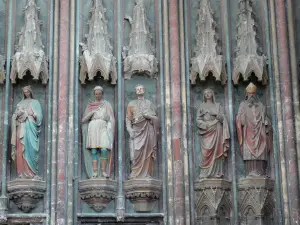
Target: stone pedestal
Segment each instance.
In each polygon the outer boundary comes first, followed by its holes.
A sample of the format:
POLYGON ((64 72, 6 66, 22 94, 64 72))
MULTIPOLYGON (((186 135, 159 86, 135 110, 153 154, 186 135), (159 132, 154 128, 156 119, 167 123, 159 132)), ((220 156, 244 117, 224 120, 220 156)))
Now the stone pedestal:
POLYGON ((246 178, 241 180, 240 181, 238 186, 239 192, 239 214, 241 222, 241 225, 267 225, 272 224, 273 219, 274 203, 274 198, 273 194, 274 186, 274 181, 270 179, 266 178, 246 178))
POLYGON ((125 181, 125 194, 126 198, 130 200, 130 201, 134 206, 136 212, 151 212, 153 208, 154 204, 160 197, 160 196, 162 189, 162 181, 160 180, 152 179, 146 178, 148 179, 134 179, 125 181))
POLYGON ((9 181, 8 183, 7 190, 10 201, 11 200, 16 204, 19 209, 26 213, 30 212, 31 210, 35 208, 36 204, 42 199, 44 194, 46 190, 46 185, 45 181, 34 179, 15 179, 17 180, 9 181))
POLYGON ((92 179, 80 181, 79 184, 79 192, 82 200, 84 201, 92 208, 97 212, 99 212, 107 206, 112 200, 116 198, 117 190, 117 182, 113 180, 100 178, 95 178, 97 179, 92 179))
POLYGON ((197 181, 194 183, 195 197, 195 209, 197 224, 221 225, 229 225, 230 223, 231 202, 231 198, 230 194, 231 190, 231 182, 227 180, 223 179, 203 179, 197 181))

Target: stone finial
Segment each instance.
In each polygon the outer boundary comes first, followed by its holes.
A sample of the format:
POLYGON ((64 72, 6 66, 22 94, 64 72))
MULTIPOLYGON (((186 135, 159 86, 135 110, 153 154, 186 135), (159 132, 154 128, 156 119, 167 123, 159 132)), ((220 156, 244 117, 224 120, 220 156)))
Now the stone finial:
POLYGON ((256 25, 254 19, 254 14, 252 6, 252 0, 240 0, 239 5, 240 12, 238 16, 237 35, 237 42, 236 57, 234 63, 233 77, 232 77, 234 84, 238 84, 240 76, 241 75, 244 81, 248 80, 252 73, 256 74, 255 75, 262 84, 267 84, 268 78, 266 71, 266 57, 263 55, 259 55, 258 52, 259 50, 257 40, 256 25))
POLYGON ((117 77, 116 64, 116 60, 112 52, 112 47, 110 43, 110 38, 108 33, 107 24, 107 20, 105 19, 105 15, 106 9, 103 7, 102 0, 94 0, 94 4, 91 13, 91 18, 89 22, 89 34, 86 35, 87 39, 87 44, 81 43, 83 54, 80 58, 80 63, 81 67, 80 72, 80 80, 82 84, 85 84, 86 76, 88 77, 88 80, 93 80, 99 71, 105 80, 111 79, 111 84, 116 84, 117 77))
POLYGON ((4 67, 5 63, 5 59, 1 54, 0 57, 0 84, 3 84, 5 79, 5 71, 4 67))
POLYGON ((131 25, 130 41, 129 46, 125 47, 123 52, 124 62, 124 67, 125 79, 130 79, 133 73, 143 73, 147 74, 152 78, 156 78, 158 69, 157 68, 157 60, 155 57, 154 49, 151 42, 152 38, 149 30, 149 26, 147 22, 146 14, 143 0, 138 0, 133 10, 133 19, 127 15, 126 20, 127 18, 131 25))
POLYGON ((190 78, 192 84, 196 84, 197 75, 199 75, 200 80, 204 81, 210 73, 210 71, 217 81, 221 81, 222 84, 225 84, 227 80, 227 76, 225 71, 225 67, 224 63, 223 56, 219 54, 218 39, 216 33, 216 26, 209 0, 203 0, 200 4, 200 8, 198 11, 199 17, 199 21, 197 22, 196 45, 195 53, 195 57, 190 60, 192 64, 190 78))
POLYGON ((35 0, 28 0, 26 5, 24 9, 24 25, 22 28, 20 33, 18 33, 19 42, 16 48, 16 52, 14 56, 13 55, 12 70, 10 76, 12 83, 16 83, 16 78, 21 79, 25 76, 28 70, 35 81, 41 79, 43 84, 46 84, 48 80, 48 69, 47 60, 44 51, 44 47, 42 43, 41 33, 40 28, 41 22, 38 18, 39 9, 36 5, 35 0))

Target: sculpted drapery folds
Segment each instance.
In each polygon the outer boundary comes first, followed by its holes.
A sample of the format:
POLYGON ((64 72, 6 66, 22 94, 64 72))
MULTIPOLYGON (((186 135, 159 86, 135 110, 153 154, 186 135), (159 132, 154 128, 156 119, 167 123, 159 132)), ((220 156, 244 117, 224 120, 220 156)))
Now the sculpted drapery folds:
POLYGON ((39 149, 39 137, 41 128, 42 118, 43 118, 41 105, 40 105, 39 101, 34 98, 33 93, 30 86, 23 87, 23 100, 18 103, 15 111, 12 117, 12 138, 11 136, 12 151, 11 155, 16 164, 18 178, 37 178, 38 169, 39 149))
POLYGON ((229 142, 230 136, 229 134, 228 123, 224 114, 223 108, 220 104, 215 102, 214 92, 210 89, 205 89, 203 96, 203 103, 201 103, 197 110, 197 119, 198 133, 200 138, 200 142, 202 153, 202 159, 201 166, 200 179, 207 178, 220 178, 224 176, 223 167, 223 163, 229 149, 229 142))
POLYGON ((114 136, 114 132, 115 120, 113 111, 111 106, 109 102, 102 99, 103 95, 103 88, 97 85, 94 89, 94 93, 96 100, 89 102, 84 113, 82 121, 83 143, 83 152, 86 171, 89 178, 93 177, 94 178, 98 177, 98 172, 100 169, 98 165, 98 156, 100 153, 101 165, 101 171, 103 177, 109 177, 111 170, 111 154, 109 154, 113 147, 114 136))
POLYGON ((270 151, 271 141, 271 125, 270 120, 267 116, 266 111, 266 107, 257 99, 256 94, 256 86, 251 82, 246 89, 246 99, 241 102, 236 120, 237 130, 239 142, 244 161, 245 161, 246 176, 266 176, 266 171, 268 156, 268 152, 270 151))
POLYGON ((144 98, 144 89, 143 85, 137 85, 136 88, 137 99, 132 101, 128 105, 127 109, 126 124, 127 130, 130 135, 130 145, 131 169, 131 173, 128 179, 141 178, 151 178, 153 175, 154 164, 156 157, 157 145, 158 123, 158 119, 152 102, 144 98))

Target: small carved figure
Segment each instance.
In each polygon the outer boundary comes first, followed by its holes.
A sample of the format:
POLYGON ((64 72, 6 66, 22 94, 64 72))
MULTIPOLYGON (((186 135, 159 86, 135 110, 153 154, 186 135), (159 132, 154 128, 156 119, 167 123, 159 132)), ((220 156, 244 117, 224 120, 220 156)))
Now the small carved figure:
POLYGON ((131 160, 131 173, 128 179, 141 178, 151 178, 153 175, 154 164, 156 157, 157 144, 158 124, 158 118, 155 111, 153 104, 150 100, 144 99, 144 94, 145 90, 143 85, 137 85, 135 89, 137 95, 137 99, 129 102, 127 109, 126 124, 127 130, 130 136, 130 146, 131 150, 130 154, 131 160))
POLYGON ((37 174, 38 172, 39 146, 39 135, 41 130, 42 116, 42 109, 39 101, 34 98, 33 93, 30 86, 25 86, 23 89, 23 100, 18 103, 15 111, 12 117, 12 138, 11 136, 12 151, 11 155, 13 160, 16 164, 18 178, 38 178, 37 174))
POLYGON ((205 89, 203 96, 203 103, 201 103, 197 110, 197 119, 198 133, 200 137, 201 148, 203 156, 201 166, 200 179, 207 178, 220 178, 224 176, 223 167, 223 163, 229 149, 229 142, 230 136, 228 127, 228 123, 224 114, 224 109, 220 104, 215 102, 214 93, 212 89, 205 89))
POLYGON ((95 101, 90 101, 87 106, 82 120, 83 126, 83 134, 86 138, 84 140, 85 145, 84 148, 84 157, 85 165, 88 176, 94 178, 98 177, 98 153, 100 153, 101 165, 102 177, 109 177, 111 168, 111 163, 109 163, 109 171, 107 172, 107 164, 109 157, 109 151, 111 151, 113 147, 114 134, 114 130, 115 120, 113 111, 111 106, 109 102, 102 99, 104 94, 102 86, 96 86, 94 89, 95 101), (92 161, 92 172, 90 166, 92 161))
POLYGON ((268 153, 270 149, 271 139, 271 123, 266 113, 266 109, 262 102, 259 101, 256 96, 256 86, 251 82, 246 89, 246 99, 241 102, 236 120, 238 138, 241 150, 245 164, 246 176, 256 177, 259 176, 265 176, 267 167, 268 153))

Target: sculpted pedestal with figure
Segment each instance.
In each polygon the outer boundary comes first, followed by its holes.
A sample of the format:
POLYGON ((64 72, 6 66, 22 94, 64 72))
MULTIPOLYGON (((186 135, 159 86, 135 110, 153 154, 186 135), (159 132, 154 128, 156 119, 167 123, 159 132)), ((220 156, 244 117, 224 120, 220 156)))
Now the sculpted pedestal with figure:
POLYGON ((274 186, 274 181, 270 179, 267 173, 267 170, 269 158, 269 153, 271 149, 272 131, 271 122, 267 115, 266 108, 256 95, 257 87, 251 82, 247 87, 245 100, 241 102, 236 119, 236 123, 239 143, 245 166, 245 178, 240 179, 238 188, 239 190, 240 217, 243 222, 242 224, 270 224, 265 221, 271 221, 272 219, 274 207, 274 198, 273 194, 274 186))
POLYGON ((200 174, 194 185, 196 201, 196 208, 195 212, 197 221, 201 224, 208 220, 214 224, 221 224, 218 222, 222 221, 222 224, 228 224, 231 210, 231 199, 230 195, 231 187, 231 182, 224 178, 224 162, 228 154, 230 137, 228 123, 222 106, 216 102, 214 92, 212 89, 208 88, 203 91, 203 101, 197 109, 197 115, 196 119, 200 144, 201 147, 202 157, 200 168, 200 174))
POLYGON ((33 209, 38 201, 43 198, 46 187, 45 183, 38 175, 39 148, 41 127, 43 115, 41 106, 38 100, 34 96, 33 92, 30 86, 27 86, 22 89, 23 93, 23 99, 17 104, 16 109, 12 117, 12 126, 11 143, 12 149, 11 156, 16 167, 17 177, 15 180, 9 181, 7 189, 9 198, 24 212, 28 212, 33 209))
POLYGON ((158 120, 153 103, 149 100, 144 98, 145 89, 143 85, 137 85, 135 89, 137 97, 137 99, 130 101, 127 108, 126 121, 126 127, 130 137, 130 150, 131 172, 129 176, 129 180, 125 181, 125 196, 134 204, 136 212, 147 212, 152 210, 154 202, 159 199, 162 186, 162 181, 153 178, 154 174, 153 175, 157 151, 157 137, 159 130, 158 120))
POLYGON ((87 106, 82 119, 82 148, 84 165, 88 180, 83 180, 79 182, 79 192, 83 200, 93 209, 98 212, 104 208, 115 198, 117 190, 117 182, 111 179, 110 178, 112 167, 112 155, 114 139, 114 134, 115 120, 112 108, 109 102, 103 99, 104 91, 101 86, 96 86, 93 91, 96 100, 90 100, 87 106))

